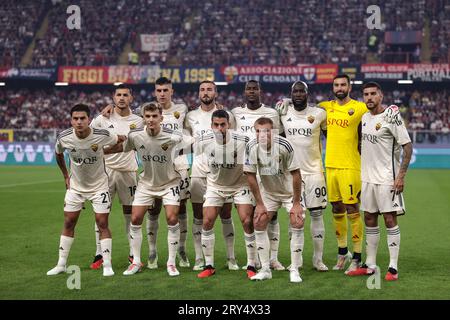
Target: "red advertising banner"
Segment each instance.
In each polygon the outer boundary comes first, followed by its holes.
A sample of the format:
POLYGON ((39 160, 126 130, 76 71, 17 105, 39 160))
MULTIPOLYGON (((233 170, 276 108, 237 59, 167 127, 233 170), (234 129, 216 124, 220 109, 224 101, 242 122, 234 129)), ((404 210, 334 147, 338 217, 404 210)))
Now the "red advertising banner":
POLYGON ((108 83, 108 67, 60 67, 58 71, 58 82, 65 82, 73 84, 104 84, 108 83))
POLYGON ((313 83, 331 83, 333 78, 337 75, 338 65, 331 64, 329 65, 309 65, 305 64, 303 65, 289 66, 249 65, 222 66, 220 72, 226 82, 231 83, 235 82, 240 83, 250 80, 255 80, 267 83, 291 83, 297 81, 305 81, 313 83))

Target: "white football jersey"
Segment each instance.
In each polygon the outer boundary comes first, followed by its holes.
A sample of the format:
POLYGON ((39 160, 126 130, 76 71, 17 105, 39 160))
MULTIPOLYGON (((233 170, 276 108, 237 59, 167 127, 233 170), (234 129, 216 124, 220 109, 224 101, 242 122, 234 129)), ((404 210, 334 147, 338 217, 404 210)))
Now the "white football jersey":
POLYGON ((93 193, 104 190, 108 190, 108 176, 106 172, 103 149, 105 146, 117 144, 118 139, 117 135, 111 133, 107 130, 91 128, 89 136, 83 139, 78 138, 75 133, 72 127, 58 134, 55 149, 56 153, 61 154, 67 150, 70 161, 70 189, 76 192, 83 193, 93 193))
POLYGON ((171 107, 168 109, 162 109, 163 121, 162 119, 161 126, 169 129, 176 131, 182 132, 185 118, 188 110, 187 106, 184 104, 176 104, 173 102, 171 102, 171 107))
POLYGON ((281 116, 281 120, 287 140, 291 143, 295 151, 296 157, 301 169, 302 174, 315 174, 324 172, 323 171, 321 135, 321 130, 326 130, 326 113, 323 109, 308 105, 303 111, 296 111, 291 105, 288 109, 286 115, 281 116))
POLYGON ((273 108, 267 106, 262 103, 259 108, 255 110, 249 109, 246 104, 242 107, 236 107, 233 109, 231 111, 235 118, 236 126, 236 131, 249 137, 250 140, 256 138, 256 132, 255 134, 254 124, 256 120, 262 117, 266 117, 272 120, 274 125, 274 129, 278 129, 280 131, 277 133, 282 133, 282 129, 280 123, 280 118, 278 112, 273 108))
POLYGON ((243 172, 243 166, 245 159, 245 149, 246 145, 249 140, 248 137, 233 132, 229 132, 226 144, 219 144, 216 140, 214 133, 203 135, 200 139, 199 146, 201 151, 203 154, 208 166, 207 181, 207 185, 219 190, 226 191, 235 191, 244 186, 247 186, 246 178, 243 172))
POLYGON ((271 150, 268 150, 261 146, 255 138, 248 143, 246 150, 246 161, 244 167, 244 172, 258 173, 263 187, 261 191, 266 192, 272 196, 293 196, 292 176, 290 172, 299 169, 299 165, 296 159, 294 149, 287 139, 280 136, 273 136, 271 150))
MULTIPOLYGON (((123 117, 115 112, 113 112, 109 119, 101 115, 97 116, 91 123, 92 128, 106 129, 115 134, 127 136, 131 129, 139 129, 144 127, 144 122, 142 118, 134 114, 123 117)), ((107 167, 114 170, 131 172, 136 171, 138 167, 134 151, 129 152, 115 153, 116 154, 105 155, 105 161, 107 167)))
MULTIPOLYGON (((211 128, 212 116, 213 112, 217 110, 216 106, 210 111, 205 111, 200 107, 196 109, 188 112, 185 119, 184 126, 186 130, 190 133, 192 137, 198 139, 202 136, 213 132, 211 128)), ((207 168, 207 164, 202 160, 202 156, 198 154, 195 154, 195 148, 194 152, 191 177, 205 177, 208 170, 207 168)), ((234 116, 228 111, 227 111, 229 115, 230 129, 234 129, 235 125, 234 116)))
POLYGON ((171 186, 179 184, 180 175, 175 169, 174 159, 178 154, 182 147, 183 137, 180 132, 165 128, 162 128, 158 135, 154 136, 149 135, 145 127, 141 129, 131 130, 125 143, 124 151, 136 150, 143 166, 144 170, 140 177, 139 183, 144 185, 152 191, 161 191, 171 186))
POLYGON ((361 171, 361 177, 363 182, 384 185, 392 185, 398 173, 400 165, 401 146, 411 141, 404 122, 401 118, 395 122, 390 124, 385 121, 383 113, 377 115, 373 115, 369 112, 362 116, 361 171))

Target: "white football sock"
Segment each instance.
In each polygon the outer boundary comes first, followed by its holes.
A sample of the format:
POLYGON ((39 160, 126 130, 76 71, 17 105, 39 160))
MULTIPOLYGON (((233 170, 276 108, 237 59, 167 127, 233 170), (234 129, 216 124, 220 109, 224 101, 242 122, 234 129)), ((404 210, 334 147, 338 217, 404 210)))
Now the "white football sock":
POLYGON ((230 259, 235 259, 234 247, 235 241, 235 236, 234 238, 235 231, 233 222, 232 218, 227 218, 229 219, 221 219, 222 223, 222 231, 224 239, 226 244, 227 258, 230 259))
POLYGON ((380 238, 380 231, 379 226, 374 227, 370 227, 366 226, 365 228, 366 238, 366 264, 369 268, 374 269, 375 269, 376 265, 376 259, 378 246, 380 238))
POLYGON ((202 219, 198 219, 194 217, 192 228, 193 238, 194 242, 195 256, 195 260, 198 260, 203 258, 202 245, 202 227, 203 221, 202 219))
POLYGON ((157 245, 156 247, 157 239, 157 235, 159 227, 159 215, 156 216, 148 214, 146 223, 147 237, 148 244, 149 250, 149 256, 153 255, 151 254, 156 254, 157 250, 157 245))
POLYGON ((112 243, 112 239, 110 238, 106 238, 101 240, 100 241, 102 250, 103 262, 103 266, 106 267, 111 267, 111 261, 112 243))
POLYGON ((103 254, 102 253, 100 242, 100 232, 98 227, 96 223, 94 223, 95 236, 96 244, 96 256, 99 255, 103 254))
POLYGON ((129 245, 129 255, 133 255, 132 252, 131 244, 130 233, 131 215, 132 214, 124 214, 125 222, 125 230, 127 237, 129 245))
POLYGON ((177 250, 185 252, 186 250, 186 243, 188 230, 187 225, 187 214, 185 213, 180 213, 178 219, 179 217, 180 232, 180 236, 179 249, 177 250))
POLYGON ((267 230, 261 231, 259 231, 255 230, 255 235, 256 241, 257 251, 261 264, 262 269, 270 269, 270 242, 267 230))
POLYGON ((74 239, 75 238, 62 235, 60 237, 59 253, 59 257, 57 265, 61 267, 66 266, 67 260, 74 239))
POLYGON ((302 255, 303 251, 304 241, 304 228, 299 229, 291 227, 292 237, 290 242, 291 258, 291 268, 295 270, 296 270, 301 266, 303 265, 302 255))
POLYGON ((202 245, 203 254, 205 258, 205 266, 210 265, 214 267, 214 254, 215 238, 214 229, 208 230, 204 230, 202 229, 201 241, 202 245))
POLYGON ((141 262, 141 257, 140 252, 141 254, 142 236, 142 225, 135 225, 131 224, 130 227, 130 237, 133 254, 133 264, 140 266, 141 262))
POLYGON ((176 224, 172 226, 168 225, 168 234, 167 238, 168 244, 168 256, 167 265, 175 265, 176 258, 176 254, 178 250, 179 246, 180 236, 180 226, 178 222, 177 224, 176 224))
POLYGON ((269 222, 267 230, 268 231, 268 235, 270 242, 270 260, 273 261, 278 261, 278 255, 280 236, 280 226, 278 220, 273 220, 269 222))
POLYGON ((257 257, 256 244, 255 239, 255 235, 254 233, 250 234, 248 234, 244 232, 246 249, 247 257, 247 266, 251 266, 255 267, 257 257))
POLYGON ((390 258, 389 267, 394 269, 398 271, 398 260, 400 245, 400 230, 398 225, 392 228, 387 228, 387 239, 390 258))
POLYGON ((311 210, 310 213, 311 219, 310 230, 314 248, 314 254, 313 256, 315 261, 323 261, 323 252, 325 232, 322 210, 311 210))

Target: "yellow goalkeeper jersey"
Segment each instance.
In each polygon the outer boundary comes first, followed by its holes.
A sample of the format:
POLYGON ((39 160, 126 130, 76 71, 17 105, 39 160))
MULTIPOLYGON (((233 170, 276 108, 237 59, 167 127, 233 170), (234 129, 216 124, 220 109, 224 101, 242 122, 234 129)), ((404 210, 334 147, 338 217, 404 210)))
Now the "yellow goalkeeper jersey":
POLYGON ((362 117, 368 110, 364 103, 351 99, 349 102, 341 106, 334 100, 319 103, 319 106, 325 109, 327 113, 327 137, 325 163, 326 168, 344 168, 348 169, 361 170, 361 164, 360 155, 358 149, 358 128, 362 117))

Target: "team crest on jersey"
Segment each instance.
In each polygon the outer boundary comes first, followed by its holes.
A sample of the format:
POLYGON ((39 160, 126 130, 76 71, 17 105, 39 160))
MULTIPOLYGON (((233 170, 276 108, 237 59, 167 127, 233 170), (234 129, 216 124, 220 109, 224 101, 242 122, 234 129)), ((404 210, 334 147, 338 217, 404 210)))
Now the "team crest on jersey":
POLYGON ((315 118, 314 116, 308 116, 307 121, 308 119, 308 122, 312 124, 314 122, 315 118))
POLYGON ((176 119, 179 119, 180 117, 180 113, 177 111, 176 110, 173 114, 176 119))
POLYGON ((352 108, 348 110, 348 113, 351 117, 355 112, 356 111, 352 108))
POLYGON ((381 123, 377 123, 375 127, 375 128, 377 131, 382 127, 381 123))
POLYGON ((132 129, 136 129, 137 125, 136 127, 136 124, 132 123, 134 124, 130 124, 129 128, 132 129))
POLYGON ((165 151, 168 149, 169 145, 168 143, 165 143, 161 145, 161 148, 165 151))
POLYGON ((98 149, 98 144, 93 144, 92 146, 91 144, 91 148, 95 153, 98 149))

